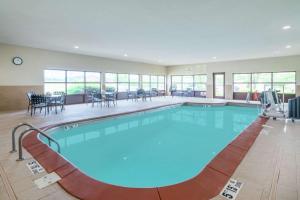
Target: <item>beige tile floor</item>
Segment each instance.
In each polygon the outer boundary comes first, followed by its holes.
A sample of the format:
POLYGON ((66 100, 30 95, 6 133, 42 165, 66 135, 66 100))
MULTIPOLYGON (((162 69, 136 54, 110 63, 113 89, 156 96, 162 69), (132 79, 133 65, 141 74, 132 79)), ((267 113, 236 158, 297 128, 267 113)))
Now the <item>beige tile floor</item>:
MULTIPOLYGON (((293 123, 285 120, 270 121, 266 124, 271 127, 265 127, 248 153, 233 175, 233 178, 242 181, 244 185, 237 198, 241 200, 254 200, 258 199, 271 200, 293 200, 300 199, 300 122, 293 123)), ((40 199, 44 200, 57 199, 76 199, 64 192, 57 183, 43 189, 38 189, 32 181, 46 174, 32 175, 25 165, 26 161, 16 162, 17 154, 12 154, 8 153, 11 147, 11 131, 13 127, 22 122, 28 122, 38 127, 42 127, 54 123, 71 121, 94 117, 120 113, 176 103, 186 102, 211 103, 224 103, 224 100, 202 99, 197 98, 165 97, 160 97, 146 102, 119 101, 117 107, 105 108, 97 107, 92 108, 91 105, 84 104, 67 106, 65 111, 56 115, 52 113, 46 116, 42 114, 31 117, 26 111, 22 111, 5 113, 0 113, 0 200, 14 199, 35 200, 40 199)), ((31 159, 30 155, 25 152, 25 156, 27 160, 31 159)), ((219 196, 213 199, 224 199, 219 196)))

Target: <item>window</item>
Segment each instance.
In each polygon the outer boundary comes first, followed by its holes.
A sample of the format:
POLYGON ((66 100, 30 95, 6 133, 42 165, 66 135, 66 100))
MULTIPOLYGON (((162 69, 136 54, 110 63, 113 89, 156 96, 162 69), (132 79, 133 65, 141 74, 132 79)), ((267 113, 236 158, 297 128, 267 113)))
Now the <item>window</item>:
POLYGON ((233 74, 233 91, 236 92, 250 92, 251 90, 251 74, 249 73, 245 73, 247 74, 233 74))
POLYGON ((56 91, 63 92, 67 91, 66 90, 66 83, 65 85, 66 79, 66 71, 62 70, 44 70, 44 89, 45 93, 49 93, 48 92, 52 93, 56 91))
POLYGON ((272 88, 272 73, 252 73, 252 91, 255 92, 255 91, 260 92, 267 90, 271 88, 272 88))
POLYGON ((233 74, 233 82, 234 92, 261 92, 267 90, 271 88, 276 90, 280 92, 278 93, 282 93, 289 94, 295 94, 296 76, 296 72, 271 72, 269 73, 249 73, 237 74, 233 74))
POLYGON ((165 76, 159 75, 142 75, 142 88, 147 91, 152 90, 150 89, 165 90, 165 76))
POLYGON ((182 79, 182 89, 185 90, 189 89, 193 90, 193 76, 183 76, 182 79))
POLYGON ((106 73, 105 76, 105 82, 106 88, 114 88, 115 90, 119 92, 136 91, 139 87, 139 75, 135 74, 111 73, 106 73))
POLYGON ((67 71, 67 94, 83 94, 84 92, 85 87, 84 76, 84 72, 78 71, 67 71))
POLYGON ((151 90, 153 88, 154 89, 158 89, 158 76, 155 76, 151 75, 151 90))
POLYGON ((86 72, 85 74, 85 78, 86 84, 85 91, 99 91, 97 92, 101 91, 101 73, 97 72, 86 72))
POLYGON ((150 80, 150 76, 148 75, 142 75, 142 87, 145 91, 149 91, 150 89, 150 85, 151 81, 150 80))
POLYGON ((282 93, 289 94, 295 94, 296 92, 296 72, 279 72, 277 73, 273 73, 273 89, 274 89, 278 91, 282 94, 282 93))
POLYGON ((118 87, 118 92, 125 92, 129 90, 129 75, 127 74, 118 74, 118 78, 117 80, 118 84, 117 89, 118 87))
POLYGON ((108 89, 113 89, 117 91, 117 78, 118 78, 116 73, 105 73, 105 88, 108 89))
POLYGON ((172 88, 176 88, 178 90, 185 90, 189 89, 197 91, 206 91, 206 87, 207 77, 208 76, 199 74, 200 75, 177 75, 171 76, 171 82, 172 88))
POLYGON ((206 85, 207 83, 207 75, 194 75, 194 90, 197 91, 207 91, 206 85))
POLYGON ((129 86, 129 90, 132 91, 136 91, 139 87, 139 75, 134 74, 130 74, 129 77, 129 82, 130 82, 129 86))
POLYGON ((213 97, 216 98, 225 98, 225 73, 221 72, 222 73, 216 72, 218 73, 213 73, 213 97))
POLYGON ((171 76, 171 84, 172 88, 176 88, 176 90, 182 90, 182 76, 178 75, 174 75, 176 76, 171 76))
POLYGON ((158 76, 158 88, 156 89, 161 90, 165 90, 165 76, 158 76))
POLYGON ((50 93, 57 92, 64 92, 68 94, 83 94, 88 90, 97 90, 99 91, 101 87, 101 80, 100 82, 101 73, 99 72, 89 72, 77 71, 55 70, 44 70, 44 89, 45 93, 50 92, 50 93))

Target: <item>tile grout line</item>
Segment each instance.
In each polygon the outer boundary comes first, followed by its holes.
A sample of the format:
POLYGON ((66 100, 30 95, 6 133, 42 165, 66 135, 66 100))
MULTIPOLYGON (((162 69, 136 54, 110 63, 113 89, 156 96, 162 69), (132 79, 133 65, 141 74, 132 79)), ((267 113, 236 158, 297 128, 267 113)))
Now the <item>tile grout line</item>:
POLYGON ((16 195, 14 192, 14 191, 11 186, 9 181, 1 164, 0 162, 0 177, 1 177, 4 184, 5 189, 8 195, 10 200, 17 200, 16 195))
POLYGON ((159 190, 159 188, 156 188, 158 195, 160 200, 162 200, 159 190))
POLYGON ((268 199, 270 200, 277 199, 277 189, 280 176, 280 168, 282 157, 282 147, 279 146, 279 149, 277 153, 276 164, 274 171, 274 172, 271 184, 271 189, 269 193, 269 197, 268 199))

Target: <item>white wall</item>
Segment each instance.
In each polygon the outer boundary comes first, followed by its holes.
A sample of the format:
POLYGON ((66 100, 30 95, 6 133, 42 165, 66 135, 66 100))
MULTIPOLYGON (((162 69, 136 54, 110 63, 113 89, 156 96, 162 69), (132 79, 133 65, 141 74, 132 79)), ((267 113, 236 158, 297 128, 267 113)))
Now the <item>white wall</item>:
POLYGON ((57 69, 78 70, 87 71, 112 72, 142 74, 165 75, 167 69, 163 66, 154 65, 142 63, 124 61, 97 57, 53 51, 32 48, 10 45, 0 44, 0 86, 33 85, 43 85, 43 69, 57 69), (21 66, 17 66, 12 63, 12 59, 14 56, 18 56, 22 57, 24 62, 21 66))
MULTIPOLYGON (((218 62, 199 64, 188 65, 172 66, 167 66, 168 80, 168 84, 170 87, 170 76, 173 75, 207 74, 208 76, 208 83, 207 83, 209 91, 207 96, 212 97, 212 92, 213 72, 225 72, 225 85, 232 88, 233 77, 232 74, 235 73, 258 72, 269 72, 292 71, 296 71, 297 91, 297 95, 300 95, 300 55, 297 56, 293 56, 279 57, 270 58, 256 59, 237 61, 223 62, 218 62)), ((231 98, 232 94, 232 91, 226 91, 227 95, 227 98, 231 98)))
MULTIPOLYGON (((142 63, 123 61, 97 57, 53 51, 31 48, 12 45, 0 44, 0 86, 35 85, 43 85, 43 69, 56 69, 79 70, 105 72, 113 72, 160 75, 168 74, 168 88, 170 85, 170 75, 208 74, 208 96, 212 97, 212 72, 226 72, 226 86, 232 87, 232 73, 255 72, 267 72, 290 71, 297 71, 297 95, 300 95, 300 56, 292 56, 258 59, 224 62, 218 62, 199 64, 175 66, 169 66, 167 67, 142 63), (15 66, 12 62, 12 58, 15 56, 19 56, 23 58, 24 63, 20 66, 15 66)), ((226 91, 228 96, 230 99, 232 91, 226 91)))

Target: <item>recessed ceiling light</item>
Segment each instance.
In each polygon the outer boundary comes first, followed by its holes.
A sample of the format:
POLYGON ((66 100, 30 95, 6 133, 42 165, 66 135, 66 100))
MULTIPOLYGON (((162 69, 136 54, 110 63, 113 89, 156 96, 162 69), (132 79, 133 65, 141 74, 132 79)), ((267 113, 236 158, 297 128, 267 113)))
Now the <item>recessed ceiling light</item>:
POLYGON ((214 59, 214 60, 218 58, 214 56, 214 57, 211 58, 214 59))
POLYGON ((128 57, 128 53, 127 55, 125 52, 124 57, 128 57))
POLYGON ((75 45, 74 47, 75 49, 79 49, 79 46, 75 45))
POLYGON ((285 25, 287 26, 283 26, 282 29, 285 30, 291 29, 291 26, 289 25, 285 25))
POLYGON ((287 50, 288 49, 292 47, 291 45, 286 45, 287 50))

